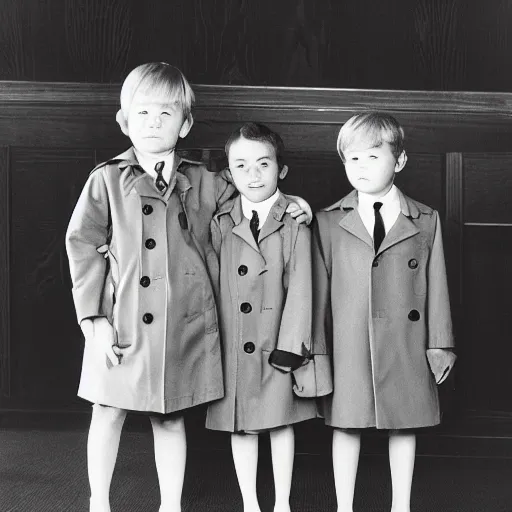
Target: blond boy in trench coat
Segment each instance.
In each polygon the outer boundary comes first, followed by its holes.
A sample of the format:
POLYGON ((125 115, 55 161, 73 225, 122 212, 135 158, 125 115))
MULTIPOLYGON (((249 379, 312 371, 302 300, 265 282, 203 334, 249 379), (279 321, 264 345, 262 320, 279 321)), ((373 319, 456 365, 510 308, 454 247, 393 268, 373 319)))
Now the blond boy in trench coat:
POLYGON ((403 130, 391 115, 370 112, 355 115, 342 127, 338 139, 338 151, 344 163, 348 179, 356 190, 317 215, 314 240, 314 271, 316 295, 316 336, 332 335, 334 393, 324 400, 325 423, 333 427, 333 464, 339 512, 351 512, 360 446, 360 429, 372 427, 390 430, 389 451, 393 493, 392 512, 410 512, 410 497, 415 455, 415 428, 435 425, 441 421, 437 387, 447 376, 454 362, 452 329, 439 216, 436 211, 403 195, 393 183, 395 175, 404 168, 407 158, 403 146, 403 130))
MULTIPOLYGON (((127 411, 141 411, 149 414, 154 434, 155 456, 161 496, 161 512, 180 511, 186 454, 186 441, 182 410, 220 398, 224 395, 216 303, 214 290, 218 277, 218 265, 210 243, 210 223, 214 213, 236 190, 217 173, 208 172, 203 164, 182 159, 174 152, 178 139, 186 136, 194 123, 191 110, 195 95, 179 69, 164 63, 149 63, 137 67, 127 77, 121 89, 121 107, 116 118, 124 134, 129 137, 133 145, 128 151, 98 166, 89 176, 71 218, 66 237, 76 312, 86 340, 78 395, 94 404, 88 440, 88 466, 91 491, 90 512, 110 512, 109 493, 122 428, 127 411)), ((301 199, 294 198, 300 205, 292 204, 289 211, 299 222, 307 219, 301 208, 310 208, 301 199)))

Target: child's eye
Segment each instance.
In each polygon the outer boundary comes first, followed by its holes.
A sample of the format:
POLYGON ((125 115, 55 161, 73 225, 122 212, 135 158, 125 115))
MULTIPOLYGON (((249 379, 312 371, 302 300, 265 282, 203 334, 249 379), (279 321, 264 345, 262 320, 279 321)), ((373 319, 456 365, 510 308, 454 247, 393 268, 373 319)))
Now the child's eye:
POLYGON ((138 113, 144 115, 146 115, 148 112, 144 110, 143 111, 139 111, 138 113))
POLYGON ((268 163, 266 162, 262 162, 261 165, 261 167, 265 167, 264 168, 268 167, 268 163))
POLYGON ((171 113, 167 111, 163 111, 161 115, 165 115, 170 116, 171 114, 171 113))
POLYGON ((351 160, 354 161, 358 161, 358 157, 352 157, 351 160))
POLYGON ((377 156, 373 155, 370 155, 369 158, 373 160, 373 159, 377 159, 377 156))

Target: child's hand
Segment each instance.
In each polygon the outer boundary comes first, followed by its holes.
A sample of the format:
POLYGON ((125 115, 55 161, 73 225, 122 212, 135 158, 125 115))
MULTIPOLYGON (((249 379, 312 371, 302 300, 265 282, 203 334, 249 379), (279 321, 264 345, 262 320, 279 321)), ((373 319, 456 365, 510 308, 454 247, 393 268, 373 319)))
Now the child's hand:
POLYGON ((437 384, 440 384, 445 381, 454 365, 457 356, 450 349, 435 348, 427 349, 427 357, 431 370, 434 375, 437 384))
POLYGON ((97 352, 98 356, 102 358, 106 356, 109 362, 114 366, 120 365, 120 349, 115 344, 114 331, 112 326, 104 316, 92 319, 86 319, 82 321, 80 325, 84 334, 87 343, 91 343, 97 352))
POLYGON ((312 210, 309 204, 303 199, 297 196, 286 195, 287 199, 290 201, 286 210, 298 223, 303 223, 310 224, 312 220, 313 216, 312 210))

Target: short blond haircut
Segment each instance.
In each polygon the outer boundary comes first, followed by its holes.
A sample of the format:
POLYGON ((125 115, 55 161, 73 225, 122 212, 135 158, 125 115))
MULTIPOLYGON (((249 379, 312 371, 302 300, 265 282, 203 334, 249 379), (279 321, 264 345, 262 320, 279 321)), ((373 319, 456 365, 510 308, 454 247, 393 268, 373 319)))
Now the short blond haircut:
POLYGON ((122 113, 126 117, 134 96, 138 92, 149 93, 156 96, 163 96, 168 98, 169 103, 176 103, 181 109, 185 119, 190 117, 195 98, 194 94, 189 83, 181 71, 177 68, 166 63, 160 62, 142 64, 131 71, 126 78, 121 89, 120 100, 122 113))
POLYGON ((386 113, 373 111, 360 113, 353 116, 344 124, 340 130, 337 141, 337 150, 343 162, 346 161, 344 153, 350 147, 364 142, 367 147, 379 147, 384 141, 390 144, 394 156, 397 160, 404 150, 404 131, 397 120, 392 116, 386 113))

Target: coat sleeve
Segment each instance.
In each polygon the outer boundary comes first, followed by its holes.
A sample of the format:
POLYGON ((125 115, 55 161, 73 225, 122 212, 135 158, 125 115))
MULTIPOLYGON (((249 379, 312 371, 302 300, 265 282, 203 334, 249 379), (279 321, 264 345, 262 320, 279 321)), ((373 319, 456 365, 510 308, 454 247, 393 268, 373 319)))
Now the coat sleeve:
POLYGON ((79 324, 85 318, 105 316, 111 320, 111 305, 103 298, 107 274, 107 261, 104 256, 98 252, 107 243, 109 222, 109 207, 107 190, 102 170, 98 169, 90 175, 78 200, 70 220, 66 235, 66 248, 68 256, 73 289, 73 297, 79 324))
POLYGON ((214 181, 215 185, 215 198, 216 204, 218 209, 231 198, 238 193, 237 190, 231 180, 229 174, 224 171, 219 172, 215 173, 214 181))
POLYGON ((292 226, 296 231, 296 236, 292 243, 290 259, 288 263, 288 287, 282 314, 280 328, 276 348, 272 353, 269 362, 274 366, 284 371, 291 371, 299 367, 308 360, 311 350, 312 287, 311 264, 311 237, 310 230, 305 226, 292 226))
POLYGON ((324 251, 317 219, 312 224, 313 232, 310 250, 312 265, 312 321, 309 363, 297 369, 293 374, 295 380, 294 393, 301 397, 318 397, 330 394, 333 389, 331 358, 329 349, 330 343, 330 325, 331 321, 330 298, 330 273, 328 269, 330 259, 324 257, 324 251))
POLYGON ((428 349, 436 348, 449 349, 454 347, 454 342, 447 280, 440 220, 437 212, 434 212, 434 218, 435 228, 428 268, 428 349))

